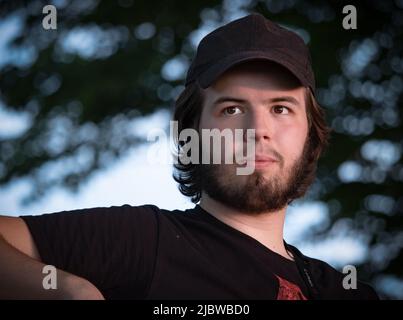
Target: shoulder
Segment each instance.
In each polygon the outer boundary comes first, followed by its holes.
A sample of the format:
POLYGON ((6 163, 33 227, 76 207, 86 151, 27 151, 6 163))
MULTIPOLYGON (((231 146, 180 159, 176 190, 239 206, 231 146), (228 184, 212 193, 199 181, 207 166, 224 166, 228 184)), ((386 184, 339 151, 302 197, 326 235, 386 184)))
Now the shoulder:
POLYGON ((309 271, 313 283, 319 295, 319 299, 330 300, 336 299, 345 300, 378 300, 379 298, 374 289, 368 284, 362 281, 358 280, 360 276, 359 271, 354 268, 348 268, 347 272, 345 273, 339 271, 326 262, 321 260, 302 255, 295 247, 292 247, 294 252, 296 251, 298 256, 303 260, 305 265, 309 271))
POLYGON ((38 230, 42 233, 48 230, 50 232, 54 230, 93 230, 104 231, 125 230, 129 231, 134 228, 138 229, 142 227, 155 228, 157 224, 157 217, 160 210, 157 206, 148 204, 144 205, 136 206, 126 204, 121 206, 99 207, 87 208, 49 213, 45 213, 40 215, 30 215, 20 216, 28 226, 32 233, 38 230))
POLYGON ((368 284, 362 281, 358 280, 359 276, 359 272, 354 268, 348 268, 347 273, 342 273, 324 261, 308 257, 308 261, 311 266, 313 276, 318 286, 320 292, 323 299, 337 299, 360 300, 366 300, 379 299, 374 289, 368 284))
POLYGON ((124 216, 132 217, 140 215, 152 215, 160 212, 161 210, 157 206, 149 204, 134 206, 125 204, 120 206, 101 207, 83 208, 81 209, 67 210, 49 213, 45 213, 38 215, 22 215, 19 217, 25 220, 38 219, 54 219, 59 218, 78 219, 80 216, 82 219, 99 218, 107 218, 111 216, 115 217, 126 217, 124 216))

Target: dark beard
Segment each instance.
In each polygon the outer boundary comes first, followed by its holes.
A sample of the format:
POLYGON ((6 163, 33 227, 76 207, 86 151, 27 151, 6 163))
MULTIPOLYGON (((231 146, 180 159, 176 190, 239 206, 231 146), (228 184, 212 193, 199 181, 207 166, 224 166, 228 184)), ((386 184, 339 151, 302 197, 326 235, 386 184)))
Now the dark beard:
POLYGON ((201 188, 213 199, 227 206, 235 209, 241 212, 257 214, 268 212, 273 212, 283 208, 297 198, 303 196, 315 178, 316 161, 314 164, 310 156, 311 150, 309 140, 304 144, 304 149, 300 157, 288 172, 284 172, 280 171, 279 175, 274 177, 269 180, 265 178, 261 172, 255 171, 250 175, 246 176, 246 181, 241 184, 237 184, 234 168, 233 174, 223 176, 223 172, 227 173, 229 170, 223 170, 221 164, 212 164, 200 165, 201 188), (287 181, 281 181, 282 176, 287 176, 287 181))

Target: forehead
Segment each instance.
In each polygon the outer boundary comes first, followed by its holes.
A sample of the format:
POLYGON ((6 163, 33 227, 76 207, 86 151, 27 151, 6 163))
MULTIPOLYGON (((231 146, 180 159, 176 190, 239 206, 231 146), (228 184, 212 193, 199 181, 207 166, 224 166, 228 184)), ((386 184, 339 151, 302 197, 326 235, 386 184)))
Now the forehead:
POLYGON ((263 96, 269 96, 281 94, 285 94, 293 96, 303 104, 304 96, 304 88, 298 79, 287 69, 278 64, 266 61, 251 61, 234 66, 218 77, 212 85, 204 90, 206 95, 206 102, 219 96, 224 95, 231 95, 238 96, 242 95, 247 99, 257 99, 263 96))

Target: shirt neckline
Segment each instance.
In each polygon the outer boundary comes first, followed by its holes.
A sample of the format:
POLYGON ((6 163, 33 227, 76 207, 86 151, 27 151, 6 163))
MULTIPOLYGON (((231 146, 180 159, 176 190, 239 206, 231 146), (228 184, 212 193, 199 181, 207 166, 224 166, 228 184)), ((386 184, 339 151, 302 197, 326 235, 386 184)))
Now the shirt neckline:
POLYGON ((287 264, 291 266, 296 266, 295 261, 286 258, 281 255, 270 249, 254 238, 243 232, 227 224, 220 220, 210 213, 204 209, 198 204, 192 209, 200 215, 203 219, 208 220, 221 228, 246 240, 266 253, 283 263, 287 264))

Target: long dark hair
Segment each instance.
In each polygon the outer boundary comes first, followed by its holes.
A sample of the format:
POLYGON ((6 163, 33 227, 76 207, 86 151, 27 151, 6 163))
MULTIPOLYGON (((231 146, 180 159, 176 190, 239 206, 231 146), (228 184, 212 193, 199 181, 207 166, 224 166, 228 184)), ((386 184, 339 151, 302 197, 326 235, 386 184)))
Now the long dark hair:
MULTIPOLYGON (((326 124, 324 111, 317 102, 311 90, 306 87, 305 94, 305 100, 307 108, 307 114, 309 129, 307 156, 309 160, 305 170, 306 174, 313 177, 316 170, 316 165, 319 158, 328 144, 330 129, 326 124)), ((188 85, 182 92, 176 100, 173 118, 178 124, 178 133, 185 129, 194 129, 198 131, 199 124, 204 101, 203 89, 195 82, 188 85)), ((190 197, 193 203, 199 203, 202 191, 201 184, 201 165, 192 163, 188 164, 184 164, 179 162, 174 164, 175 169, 173 175, 174 180, 179 184, 178 188, 183 195, 190 197)), ((310 185, 306 185, 295 195, 295 199, 304 195, 310 185)), ((175 136, 175 146, 179 152, 185 142, 179 140, 175 136)))

